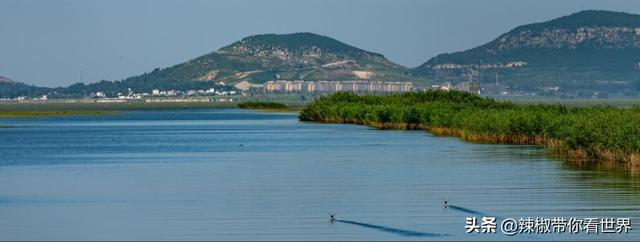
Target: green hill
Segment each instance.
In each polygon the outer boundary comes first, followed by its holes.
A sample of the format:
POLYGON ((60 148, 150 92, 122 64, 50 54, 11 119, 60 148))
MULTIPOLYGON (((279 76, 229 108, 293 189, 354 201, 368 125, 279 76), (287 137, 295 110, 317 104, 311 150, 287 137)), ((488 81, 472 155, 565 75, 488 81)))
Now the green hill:
POLYGON ((485 75, 480 78, 485 82, 494 82, 497 74, 503 83, 519 89, 533 91, 549 86, 559 86, 560 90, 569 93, 590 92, 626 93, 635 94, 640 88, 640 15, 608 11, 591 10, 580 12, 545 22, 520 26, 500 36, 489 43, 464 51, 438 55, 413 70, 417 73, 438 77, 442 79, 461 79, 470 67, 478 69, 485 75))
POLYGON ((82 94, 100 91, 112 95, 119 92, 126 93, 129 88, 135 92, 149 92, 153 89, 174 89, 178 90, 215 88, 223 89, 242 81, 248 81, 252 83, 262 83, 269 80, 279 79, 296 80, 352 80, 357 79, 380 80, 413 80, 417 78, 409 73, 409 69, 393 63, 380 54, 366 51, 341 42, 331 38, 311 33, 294 33, 292 34, 268 34, 251 36, 215 51, 193 59, 186 62, 162 69, 158 68, 148 73, 118 81, 104 81, 87 85, 80 83, 72 85, 67 88, 56 89, 57 96, 77 96, 82 94), (219 84, 221 81, 226 87, 219 84))
MULTIPOLYGON (((295 33, 291 34, 266 34, 247 37, 218 50, 170 67, 157 68, 150 72, 117 81, 103 81, 89 84, 77 83, 64 88, 47 89, 51 97, 83 97, 89 93, 103 92, 110 96, 120 93, 128 93, 129 89, 135 93, 150 92, 154 89, 170 89, 181 90, 214 88, 219 89, 232 89, 233 84, 243 81, 254 83, 262 83, 269 80, 281 79, 290 80, 354 80, 358 79, 371 80, 420 80, 420 76, 412 76, 409 69, 388 61, 383 55, 363 50, 328 37, 310 33, 295 33)), ((36 92, 26 88, 7 93, 8 97, 23 95, 41 94, 40 89, 36 92)))
POLYGON ((20 82, 16 82, 4 77, 0 76, 0 98, 14 98, 20 96, 26 96, 37 97, 48 94, 51 89, 43 87, 39 87, 32 85, 28 85, 20 82))
POLYGON ((408 80, 412 78, 409 74, 408 69, 387 60, 383 55, 363 50, 328 37, 310 33, 294 33, 292 34, 266 34, 247 37, 239 41, 213 52, 167 70, 172 72, 187 73, 186 79, 229 82, 234 83, 245 80, 255 83, 260 83, 270 80, 278 79, 299 80, 345 80, 360 79, 383 80, 408 80))
POLYGON ((408 74, 408 69, 389 61, 379 54, 359 49, 331 38, 310 33, 295 33, 293 34, 269 34, 250 36, 216 51, 168 68, 158 69, 152 72, 125 80, 125 82, 221 82, 233 84, 244 80, 255 83, 261 83, 269 80, 280 79, 299 80, 336 80, 369 79, 377 80, 400 79, 407 80, 411 78, 408 74))

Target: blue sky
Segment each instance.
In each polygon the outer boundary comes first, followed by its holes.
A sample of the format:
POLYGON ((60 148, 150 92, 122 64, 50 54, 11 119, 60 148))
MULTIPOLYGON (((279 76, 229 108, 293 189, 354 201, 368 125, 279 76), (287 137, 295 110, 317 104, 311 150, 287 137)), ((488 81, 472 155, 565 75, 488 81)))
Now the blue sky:
POLYGON ((586 9, 600 9, 640 13, 640 1, 582 1, 574 0, 550 1, 477 0, 458 1, 398 0, 393 1, 335 0, 245 0, 238 1, 166 0, 103 0, 26 0, 0 0, 0 74, 21 82, 45 86, 67 85, 80 81, 91 82, 102 80, 118 80, 160 67, 167 67, 215 50, 249 35, 267 33, 313 32, 331 37, 363 49, 381 53, 394 62, 411 67, 418 65, 439 53, 463 50, 482 44, 519 25, 544 21, 586 9))

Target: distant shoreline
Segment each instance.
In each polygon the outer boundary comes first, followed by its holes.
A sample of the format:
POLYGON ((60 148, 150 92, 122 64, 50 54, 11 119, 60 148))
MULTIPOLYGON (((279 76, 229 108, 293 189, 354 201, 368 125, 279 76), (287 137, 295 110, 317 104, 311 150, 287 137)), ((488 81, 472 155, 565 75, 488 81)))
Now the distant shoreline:
POLYGON ((138 99, 61 99, 39 100, 0 101, 0 112, 3 111, 117 111, 140 110, 187 109, 228 108, 238 108, 238 104, 249 101, 257 101, 261 102, 265 101, 282 103, 294 109, 300 109, 310 101, 300 100, 300 95, 282 94, 274 95, 260 95, 232 96, 212 98, 159 98, 136 100, 138 99))
POLYGON ((0 118, 24 117, 31 117, 54 116, 66 116, 87 115, 109 115, 117 113, 117 111, 0 111, 0 118))

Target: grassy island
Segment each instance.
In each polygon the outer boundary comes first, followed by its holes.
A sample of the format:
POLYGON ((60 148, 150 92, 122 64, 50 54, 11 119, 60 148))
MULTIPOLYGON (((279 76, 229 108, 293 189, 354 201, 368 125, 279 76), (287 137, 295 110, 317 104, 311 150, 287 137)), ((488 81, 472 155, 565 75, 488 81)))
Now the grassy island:
POLYGON ((601 162, 606 161, 625 165, 637 171, 640 164, 640 108, 636 107, 624 109, 604 106, 582 107, 567 107, 562 105, 542 104, 517 104, 480 97, 469 93, 457 91, 439 91, 433 91, 386 95, 359 95, 351 93, 338 93, 320 98, 309 104, 300 114, 300 120, 320 122, 362 124, 385 129, 423 129, 438 135, 457 136, 472 142, 545 145, 553 152, 568 157, 601 162))
POLYGON ((265 110, 270 111, 291 111, 293 110, 286 105, 281 103, 276 102, 262 101, 248 101, 238 104, 238 107, 245 109, 265 110))

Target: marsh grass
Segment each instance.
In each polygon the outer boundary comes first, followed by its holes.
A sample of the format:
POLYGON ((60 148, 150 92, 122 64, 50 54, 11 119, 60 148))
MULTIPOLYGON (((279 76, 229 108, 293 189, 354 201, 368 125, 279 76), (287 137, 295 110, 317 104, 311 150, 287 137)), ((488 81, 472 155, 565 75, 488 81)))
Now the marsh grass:
POLYGON ((248 101, 238 104, 238 107, 244 109, 250 109, 267 111, 286 112, 295 111, 295 110, 282 103, 277 102, 263 101, 248 101))
POLYGON ((640 107, 618 108, 607 106, 571 107, 557 104, 519 104, 480 97, 466 92, 437 90, 433 91, 386 95, 360 95, 349 93, 338 93, 317 99, 300 112, 300 120, 321 122, 362 124, 385 129, 421 129, 429 131, 436 135, 456 136, 471 142, 540 145, 548 147, 552 152, 576 159, 621 163, 631 167, 640 167, 640 107))

